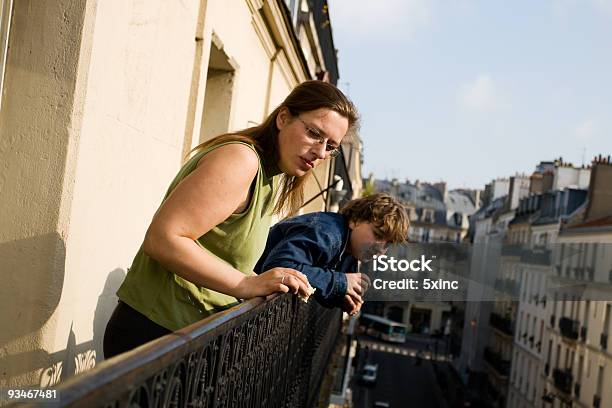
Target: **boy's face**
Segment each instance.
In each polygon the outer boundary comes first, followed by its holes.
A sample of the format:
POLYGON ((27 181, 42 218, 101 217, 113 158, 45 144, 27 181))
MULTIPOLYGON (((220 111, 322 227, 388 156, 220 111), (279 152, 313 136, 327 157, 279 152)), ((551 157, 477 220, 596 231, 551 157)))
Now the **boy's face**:
POLYGON ((349 250, 352 256, 363 262, 371 261, 374 254, 375 255, 380 255, 385 253, 387 249, 387 242, 384 240, 376 237, 374 230, 374 226, 368 222, 359 222, 349 221, 349 227, 352 231, 349 244, 350 248, 349 250))

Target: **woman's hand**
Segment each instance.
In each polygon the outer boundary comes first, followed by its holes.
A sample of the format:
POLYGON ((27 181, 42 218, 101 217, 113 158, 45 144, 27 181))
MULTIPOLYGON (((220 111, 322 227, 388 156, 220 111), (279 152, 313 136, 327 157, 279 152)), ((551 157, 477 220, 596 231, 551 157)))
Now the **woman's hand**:
POLYGON ((259 275, 251 276, 246 276, 240 282, 236 288, 237 298, 248 299, 259 296, 266 296, 278 292, 286 293, 290 292, 299 296, 307 298, 314 292, 310 285, 306 276, 300 272, 290 268, 275 267, 259 275))

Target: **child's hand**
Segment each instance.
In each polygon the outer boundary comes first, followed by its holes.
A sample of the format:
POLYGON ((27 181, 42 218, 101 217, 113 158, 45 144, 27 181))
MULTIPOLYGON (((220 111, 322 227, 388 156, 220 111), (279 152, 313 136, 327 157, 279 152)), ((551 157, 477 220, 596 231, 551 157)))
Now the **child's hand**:
POLYGON ((359 302, 363 303, 363 297, 370 285, 370 278, 366 274, 360 273, 346 273, 347 285, 347 295, 350 296, 355 304, 359 302))
POLYGON ((345 296, 343 300, 342 310, 352 315, 356 314, 360 309, 363 303, 363 301, 355 302, 349 295, 345 295, 345 296))

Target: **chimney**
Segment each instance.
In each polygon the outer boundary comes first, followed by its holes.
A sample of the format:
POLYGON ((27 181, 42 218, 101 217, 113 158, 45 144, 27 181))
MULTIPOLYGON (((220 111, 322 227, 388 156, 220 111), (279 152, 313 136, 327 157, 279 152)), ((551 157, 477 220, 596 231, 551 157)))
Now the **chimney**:
POLYGON ((610 163, 610 156, 606 157, 599 156, 593 159, 588 191, 587 206, 585 214, 585 221, 594 220, 605 217, 612 216, 612 163, 610 163))
POLYGON ((542 173, 538 172, 534 172, 530 177, 529 192, 535 194, 539 194, 543 193, 543 187, 544 177, 542 173))
POLYGON ((435 188, 441 193, 443 202, 446 203, 448 200, 448 193, 447 186, 446 182, 442 181, 440 182, 434 183, 433 186, 435 188))
POLYGON ((512 210, 518 207, 520 198, 525 195, 529 193, 526 185, 525 184, 527 178, 516 174, 515 176, 510 177, 510 183, 508 197, 507 209, 512 210))

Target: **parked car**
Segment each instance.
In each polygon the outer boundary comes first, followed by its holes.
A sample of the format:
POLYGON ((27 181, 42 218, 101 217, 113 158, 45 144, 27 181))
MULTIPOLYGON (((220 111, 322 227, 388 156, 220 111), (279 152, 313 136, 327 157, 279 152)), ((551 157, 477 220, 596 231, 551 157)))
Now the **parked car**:
POLYGON ((360 382, 365 385, 371 385, 375 384, 377 380, 378 366, 377 364, 367 364, 363 367, 360 378, 360 382))

